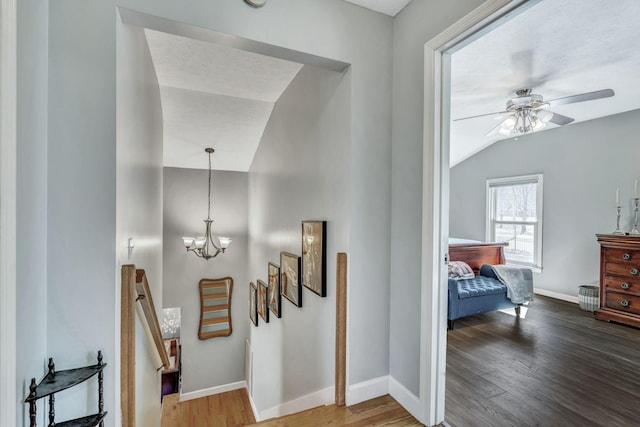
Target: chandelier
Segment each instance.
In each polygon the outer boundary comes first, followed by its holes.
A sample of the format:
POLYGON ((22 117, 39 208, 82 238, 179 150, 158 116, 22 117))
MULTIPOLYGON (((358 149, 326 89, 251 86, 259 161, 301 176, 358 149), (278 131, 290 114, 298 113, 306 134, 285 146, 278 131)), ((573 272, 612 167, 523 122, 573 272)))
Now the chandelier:
POLYGON ((210 215, 211 207, 211 177, 212 173, 211 164, 211 155, 215 150, 212 148, 206 148, 205 151, 209 157, 208 193, 208 214, 207 219, 204 220, 205 224, 205 231, 204 236, 196 237, 190 237, 188 236, 182 237, 187 252, 192 252, 197 256, 207 260, 215 257, 219 254, 225 252, 232 240, 228 237, 218 237, 219 245, 216 244, 212 235, 211 226, 213 222, 210 215))

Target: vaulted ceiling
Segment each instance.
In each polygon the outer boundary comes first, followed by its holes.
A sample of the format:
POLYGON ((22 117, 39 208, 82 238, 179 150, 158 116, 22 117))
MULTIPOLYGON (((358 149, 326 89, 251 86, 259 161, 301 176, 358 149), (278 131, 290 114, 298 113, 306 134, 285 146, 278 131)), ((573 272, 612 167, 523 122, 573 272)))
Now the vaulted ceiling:
MULTIPOLYGON (((610 88, 615 91, 614 97, 547 108, 554 112, 574 118, 576 123, 640 108, 640 50, 636 47, 640 36, 640 0, 565 0, 561 1, 545 0, 534 5, 452 55, 451 98, 451 116, 453 120, 460 118, 505 110, 505 105, 517 89, 530 88, 547 100, 610 88)), ((484 136, 507 115, 493 115, 451 122, 451 165, 456 164, 497 141, 508 137, 500 135, 484 136)), ((551 130, 559 126, 549 123, 541 132, 551 130)))
POLYGON ((164 127, 163 149, 165 166, 174 167, 207 169, 208 161, 204 149, 209 146, 216 150, 212 158, 212 168, 216 170, 248 171, 275 103, 302 68, 301 64, 217 44, 146 29, 145 31, 160 88, 164 127))
MULTIPOLYGON (((640 26, 636 22, 640 12, 640 0, 565 0, 561 1, 543 0, 524 10, 501 25, 453 53, 451 84, 451 165, 456 164, 504 137, 500 135, 484 136, 506 116, 497 114, 465 120, 456 119, 505 110, 505 105, 518 89, 529 88, 547 100, 608 88, 615 90, 615 97, 548 108, 554 112, 574 118, 576 123, 640 108, 640 86, 635 79, 640 70, 640 49, 635 48, 640 36, 640 26)), ((206 168, 208 164, 204 148, 210 146, 217 150, 212 159, 214 169, 247 171, 250 165, 275 103, 303 66, 299 63, 221 45, 151 30, 145 30, 160 87, 164 120, 164 152, 165 166, 196 168, 206 168)), ((344 0, 394 17, 410 0, 344 0)), ((550 123, 542 132, 558 127, 550 123)))

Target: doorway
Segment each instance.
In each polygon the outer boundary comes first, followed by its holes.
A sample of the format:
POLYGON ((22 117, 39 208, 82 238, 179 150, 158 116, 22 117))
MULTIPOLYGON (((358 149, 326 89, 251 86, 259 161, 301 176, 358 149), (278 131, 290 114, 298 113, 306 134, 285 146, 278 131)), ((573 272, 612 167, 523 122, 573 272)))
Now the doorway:
POLYGON ((450 55, 479 35, 492 29, 506 20, 522 6, 534 4, 537 0, 489 0, 430 41, 425 44, 425 61, 424 65, 425 83, 424 90, 423 187, 421 305, 420 375, 420 419, 428 425, 437 425, 445 420, 446 340, 447 294, 445 290, 447 277, 446 270, 448 246, 449 174, 449 125, 451 108, 450 99, 450 55))

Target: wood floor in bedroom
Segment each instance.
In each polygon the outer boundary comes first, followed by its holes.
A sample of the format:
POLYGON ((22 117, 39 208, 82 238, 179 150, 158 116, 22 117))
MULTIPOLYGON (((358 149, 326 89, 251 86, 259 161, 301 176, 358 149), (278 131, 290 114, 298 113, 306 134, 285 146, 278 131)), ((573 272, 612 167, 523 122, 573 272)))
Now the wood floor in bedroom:
POLYGON ((446 421, 451 427, 548 426, 637 426, 640 418, 640 330, 622 325, 595 320, 590 312, 580 310, 578 305, 536 295, 536 300, 530 304, 524 320, 501 312, 488 313, 457 320, 453 331, 448 331, 446 395, 446 421))

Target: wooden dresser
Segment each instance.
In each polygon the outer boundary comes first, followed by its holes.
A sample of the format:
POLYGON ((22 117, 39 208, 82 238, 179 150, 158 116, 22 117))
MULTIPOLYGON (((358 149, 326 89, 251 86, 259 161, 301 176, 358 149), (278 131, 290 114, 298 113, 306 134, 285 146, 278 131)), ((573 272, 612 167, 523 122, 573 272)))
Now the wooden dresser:
POLYGON ((636 327, 640 327, 640 236, 601 234, 597 234, 597 239, 601 247, 600 264, 600 308, 594 312, 596 319, 622 323, 636 327))

